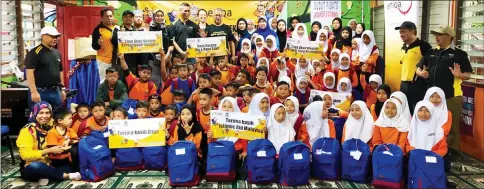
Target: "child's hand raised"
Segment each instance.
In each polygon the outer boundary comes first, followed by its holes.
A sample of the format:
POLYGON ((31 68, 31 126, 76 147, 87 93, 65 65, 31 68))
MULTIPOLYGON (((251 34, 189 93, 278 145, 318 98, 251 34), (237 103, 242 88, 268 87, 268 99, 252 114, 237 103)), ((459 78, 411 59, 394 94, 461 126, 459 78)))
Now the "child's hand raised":
POLYGON ((117 54, 120 59, 124 59, 124 54, 120 52, 117 53, 117 54))

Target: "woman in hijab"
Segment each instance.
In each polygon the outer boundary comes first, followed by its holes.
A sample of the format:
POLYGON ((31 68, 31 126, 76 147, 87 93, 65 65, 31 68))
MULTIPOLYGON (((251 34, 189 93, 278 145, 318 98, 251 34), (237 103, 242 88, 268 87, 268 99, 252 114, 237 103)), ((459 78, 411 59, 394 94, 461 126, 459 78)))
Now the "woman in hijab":
POLYGON ((296 25, 300 23, 301 22, 299 18, 296 16, 292 17, 291 16, 290 21, 291 27, 288 28, 287 35, 288 38, 291 37, 292 33, 294 30, 296 25))
POLYGON ((315 20, 312 24, 312 28, 310 29, 312 29, 310 33, 310 41, 315 41, 317 40, 317 36, 318 32, 322 29, 322 26, 320 22, 316 21, 315 20))
POLYGON ((248 32, 247 27, 248 23, 247 22, 244 18, 239 18, 237 21, 237 27, 236 32, 234 35, 237 44, 236 48, 236 52, 239 52, 242 47, 242 43, 241 42, 245 39, 251 39, 251 34, 248 32))
POLYGON ((340 49, 342 53, 351 53, 352 39, 352 31, 350 27, 348 25, 341 30, 341 38, 337 39, 334 45, 335 48, 340 49))
POLYGON ((355 139, 359 139, 366 143, 370 142, 373 135, 374 125, 374 121, 371 114, 366 105, 364 101, 356 101, 352 103, 350 109, 350 113, 347 120, 344 125, 342 138, 341 140, 343 144, 345 140, 355 139))
POLYGON ((277 35, 279 42, 279 51, 282 53, 284 50, 286 46, 287 36, 286 28, 286 24, 285 20, 281 19, 277 22, 277 35))
MULTIPOLYGON (((56 154, 63 153, 70 150, 68 147, 56 146, 48 148, 46 140, 48 131, 53 128, 52 115, 52 109, 51 105, 44 101, 40 101, 34 105, 29 119, 29 123, 21 129, 16 142, 20 154, 21 162, 20 173, 22 178, 29 181, 38 181, 41 186, 48 185, 49 180, 81 180, 81 176, 79 172, 71 173, 71 167, 67 166, 57 167, 55 168, 51 166, 50 167, 49 154, 56 154)), ((72 157, 73 159, 77 159, 77 157, 72 157)))
POLYGON ((342 21, 341 18, 337 17, 335 18, 334 18, 332 22, 332 26, 333 30, 332 31, 333 35, 330 36, 330 40, 333 42, 341 38, 342 21))
POLYGON ((276 38, 276 46, 278 49, 279 45, 279 41, 278 41, 276 32, 272 30, 270 26, 267 25, 271 23, 267 23, 267 18, 263 16, 260 16, 258 20, 258 29, 253 33, 263 37, 265 39, 270 35, 275 36, 276 38))
MULTIPOLYGON (((152 31, 161 31, 162 33, 162 40, 163 50, 166 54, 170 45, 170 39, 169 37, 167 25, 166 25, 164 12, 161 10, 156 10, 153 14, 153 19, 150 25, 149 30, 152 31)), ((162 81, 160 70, 161 61, 155 57, 155 56, 160 53, 151 53, 149 57, 148 55, 149 64, 153 69, 151 77, 152 81, 157 85, 161 86, 162 82, 161 79, 162 81)), ((161 57, 159 58, 163 58, 165 57, 161 57)))
POLYGON ((364 31, 365 31, 365 27, 364 23, 358 23, 356 26, 356 28, 354 38, 361 38, 364 31))

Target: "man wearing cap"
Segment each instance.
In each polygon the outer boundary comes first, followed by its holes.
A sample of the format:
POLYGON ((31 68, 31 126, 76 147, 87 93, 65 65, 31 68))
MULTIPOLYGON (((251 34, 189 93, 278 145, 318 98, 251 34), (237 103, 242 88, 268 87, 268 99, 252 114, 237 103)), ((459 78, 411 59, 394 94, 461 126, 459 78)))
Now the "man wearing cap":
POLYGON ((108 8, 103 8, 100 13, 101 19, 101 23, 93 30, 92 35, 92 48, 97 51, 96 60, 98 65, 101 82, 105 81, 105 70, 113 65, 117 65, 117 51, 118 49, 117 34, 119 27, 115 25, 113 14, 112 10, 108 8))
POLYGON ((401 49, 403 55, 400 61, 401 66, 402 64, 401 80, 400 91, 406 94, 410 111, 413 113, 414 108, 417 102, 423 99, 425 94, 426 88, 425 80, 421 78, 417 78, 415 74, 416 70, 416 66, 427 52, 432 48, 430 44, 417 38, 417 30, 416 26, 413 22, 407 21, 402 23, 401 27, 396 27, 395 30, 399 30, 400 36, 404 43, 401 49))
POLYGON ((236 58, 235 53, 235 46, 234 41, 235 43, 235 38, 229 26, 225 24, 223 24, 224 11, 220 8, 216 8, 213 15, 214 17, 214 24, 212 25, 207 26, 208 37, 223 36, 225 37, 226 45, 226 49, 230 49, 231 55, 231 60, 235 62, 236 58))
POLYGON ((60 52, 54 48, 57 44, 57 40, 61 34, 57 30, 57 29, 51 26, 47 26, 41 29, 41 44, 35 47, 26 54, 26 62, 27 80, 30 91, 29 92, 29 107, 32 107, 33 104, 42 100, 48 102, 53 107, 57 107, 61 106, 61 102, 65 100, 66 95, 63 89, 64 85, 63 69, 62 65, 60 52))
MULTIPOLYGON (((120 27, 120 31, 148 31, 148 29, 145 29, 143 26, 144 23, 142 17, 142 11, 138 10, 133 11, 129 10, 125 10, 122 15, 123 23, 122 27, 120 27)), ((131 53, 127 54, 124 54, 124 57, 127 64, 131 73, 138 77, 139 77, 138 72, 138 66, 144 64, 148 64, 148 62, 149 54, 145 53, 131 53)), ((120 73, 121 73, 120 78, 124 78, 124 74, 121 69, 119 69, 120 73)), ((125 81, 122 82, 125 83, 125 81)))
POLYGON ((455 36, 455 32, 453 28, 449 26, 442 26, 430 32, 435 36, 437 47, 428 51, 419 64, 416 73, 419 76, 426 79, 428 88, 435 86, 441 88, 445 94, 448 108, 452 114, 453 124, 448 138, 449 146, 455 149, 459 149, 459 144, 460 136, 458 128, 460 118, 462 102, 462 91, 460 85, 461 81, 470 79, 470 75, 473 70, 472 69, 467 53, 459 48, 454 47, 453 40, 455 36))

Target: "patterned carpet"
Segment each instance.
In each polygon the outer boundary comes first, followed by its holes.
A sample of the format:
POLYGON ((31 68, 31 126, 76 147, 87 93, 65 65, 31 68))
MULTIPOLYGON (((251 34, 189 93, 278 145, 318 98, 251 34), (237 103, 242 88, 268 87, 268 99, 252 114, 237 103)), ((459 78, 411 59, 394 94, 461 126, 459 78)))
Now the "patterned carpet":
MULTIPOLYGON (((121 188, 170 188, 168 178, 164 172, 150 171, 142 171, 120 172, 100 182, 94 183, 89 183, 81 181, 50 182, 48 186, 39 187, 36 183, 26 182, 21 179, 18 165, 12 165, 10 155, 6 147, 2 146, 1 159, 1 189, 19 188, 38 188, 42 189, 47 188, 121 188)), ((479 161, 459 152, 451 151, 452 167, 452 172, 448 176, 448 181, 457 188, 484 188, 484 162, 479 161)), ((371 185, 359 184, 346 181, 329 182, 323 181, 311 180, 310 185, 295 187, 284 187, 277 184, 267 185, 250 185, 245 181, 239 181, 231 183, 212 183, 203 181, 197 188, 216 188, 220 189, 227 188, 294 188, 302 188, 373 188, 371 185)), ((18 163, 18 152, 15 152, 16 163, 18 163)))

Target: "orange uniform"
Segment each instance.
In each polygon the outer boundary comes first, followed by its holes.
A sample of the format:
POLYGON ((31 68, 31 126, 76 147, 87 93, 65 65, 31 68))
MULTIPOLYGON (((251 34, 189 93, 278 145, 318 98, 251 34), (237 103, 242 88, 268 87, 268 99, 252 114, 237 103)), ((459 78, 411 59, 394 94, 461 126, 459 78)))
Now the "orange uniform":
POLYGON ((376 121, 378 119, 378 115, 376 113, 375 106, 376 108, 375 104, 372 104, 370 108, 370 111, 374 121, 376 121))
POLYGON ((164 118, 164 113, 160 111, 158 114, 153 114, 151 111, 149 115, 153 118, 164 118))
MULTIPOLYGON (((444 131, 444 136, 438 143, 433 146, 431 151, 438 154, 443 157, 448 151, 447 137, 449 133, 452 126, 452 114, 449 110, 448 113, 448 118, 447 122, 443 125, 442 124, 442 128, 444 131)), ((407 153, 415 148, 411 146, 408 140, 407 140, 406 144, 405 149, 407 152, 407 153)))
POLYGON ((260 87, 256 84, 254 84, 253 87, 257 89, 261 92, 266 93, 270 98, 274 93, 274 91, 271 85, 269 84, 266 85, 266 87, 260 87))
POLYGON ((371 107, 372 105, 376 103, 377 99, 377 92, 375 90, 371 89, 371 86, 366 82, 365 78, 365 74, 361 74, 360 77, 360 82, 364 90, 364 93, 367 93, 367 97, 368 98, 364 99, 366 103, 367 107, 371 107))
MULTIPOLYGON (((51 129, 50 129, 47 134, 47 146, 60 146, 64 145, 64 142, 69 139, 72 143, 73 140, 77 140, 79 139, 77 135, 74 131, 74 130, 70 128, 66 128, 65 132, 62 134, 59 133, 55 127, 51 129)), ((69 158, 69 160, 71 160, 70 153, 66 151, 60 154, 49 154, 49 158, 59 160, 69 158)))
POLYGON ((81 123, 80 128, 85 128, 83 134, 84 136, 88 136, 90 134, 91 130, 91 128, 94 128, 96 130, 101 130, 104 128, 106 128, 108 123, 109 117, 105 116, 104 121, 105 119, 104 124, 100 123, 97 122, 93 116, 91 116, 91 117, 81 123))
MULTIPOLYGON (((351 80, 351 84, 353 88, 357 87, 358 85, 358 80, 357 76, 356 71, 352 70, 350 71, 349 69, 344 71, 340 69, 338 69, 337 77, 337 81, 344 77, 346 77, 351 80), (352 75, 349 74, 351 73, 352 75)), ((334 73, 337 71, 332 72, 334 73)), ((352 69, 351 67, 350 69, 352 69)), ((339 82, 335 82, 337 83, 339 82)))
MULTIPOLYGON (((202 157, 202 151, 200 147, 202 138, 202 131, 194 133, 190 132, 188 136, 186 136, 184 140, 193 142, 196 146, 197 148, 199 158, 200 157, 202 157)), ((168 141, 168 145, 172 145, 176 142, 180 141, 178 133, 178 129, 183 129, 181 126, 177 125, 174 130, 173 134, 174 135, 170 137, 168 141)), ((192 130, 196 127, 195 124, 192 128, 192 130)))
MULTIPOLYGON (((202 108, 199 102, 199 94, 193 94, 192 100, 196 105, 196 109, 200 109, 202 108)), ((218 96, 213 96, 210 104, 213 107, 217 107, 219 102, 217 101, 219 101, 218 96)))
POLYGON ((153 83, 151 89, 148 83, 152 81, 142 83, 140 79, 138 82, 136 81, 136 76, 134 76, 131 72, 126 76, 127 86, 133 86, 129 91, 128 96, 130 99, 139 100, 147 100, 150 95, 156 94, 157 89, 155 85, 153 83), (133 83, 136 82, 137 82, 137 83, 133 83))
POLYGON ((371 142, 373 143, 369 147, 373 148, 378 145, 385 144, 394 144, 399 146, 405 154, 405 147, 407 142, 407 138, 408 132, 401 132, 396 129, 397 128, 389 127, 380 127, 377 125, 375 125, 371 142))

